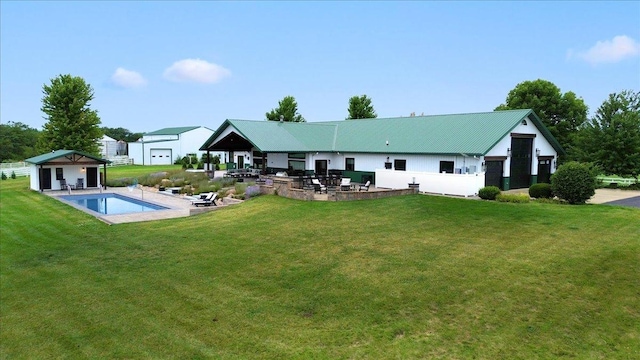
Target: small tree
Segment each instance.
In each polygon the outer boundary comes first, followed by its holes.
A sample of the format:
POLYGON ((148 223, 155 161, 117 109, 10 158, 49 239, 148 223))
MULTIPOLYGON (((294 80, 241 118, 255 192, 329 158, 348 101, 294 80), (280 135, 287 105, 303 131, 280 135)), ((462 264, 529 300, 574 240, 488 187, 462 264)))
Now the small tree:
POLYGON ((2 171, 0 177, 2 180, 6 180, 7 178, 6 174, 3 172, 2 171))
POLYGON ((377 116, 371 103, 371 98, 368 98, 366 94, 361 96, 354 96, 349 99, 349 103, 348 114, 347 120, 353 119, 357 119, 376 118, 377 116))
POLYGON ((598 108, 593 118, 580 129, 576 142, 580 160, 593 162, 600 166, 607 175, 616 175, 624 177, 631 176, 637 179, 640 174, 640 92, 624 91, 623 92, 610 94, 608 99, 598 108))
POLYGON ((551 177, 551 188, 553 193, 559 198, 565 200, 571 204, 583 204, 595 194, 596 182, 596 176, 592 168, 589 164, 574 162, 574 161, 561 165, 551 177))
POLYGON ((273 109, 265 114, 267 120, 274 121, 280 121, 280 117, 282 116, 282 120, 288 122, 305 122, 306 120, 298 112, 296 99, 292 96, 285 96, 283 100, 279 101, 278 108, 273 109))
POLYGON ((45 118, 48 122, 44 125, 44 129, 39 141, 39 147, 41 151, 49 151, 61 149, 71 149, 85 152, 96 155, 100 154, 98 142, 102 136, 102 132, 99 126, 100 120, 95 110, 90 109, 90 102, 95 97, 92 87, 85 82, 83 78, 69 75, 61 75, 51 80, 51 85, 43 85, 42 111, 46 114, 45 118))
POLYGON ((15 171, 12 171, 10 176, 12 179, 16 179, 16 176, 15 171))

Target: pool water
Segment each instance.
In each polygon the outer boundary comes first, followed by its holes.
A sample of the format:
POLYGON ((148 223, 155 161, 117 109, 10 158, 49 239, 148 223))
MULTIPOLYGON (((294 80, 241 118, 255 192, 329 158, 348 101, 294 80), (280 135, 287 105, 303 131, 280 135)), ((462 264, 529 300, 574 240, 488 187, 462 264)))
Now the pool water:
POLYGON ((105 215, 123 214, 132 213, 153 211, 167 209, 166 207, 161 206, 117 194, 109 193, 103 194, 75 195, 69 195, 61 196, 61 198, 74 204, 105 215))

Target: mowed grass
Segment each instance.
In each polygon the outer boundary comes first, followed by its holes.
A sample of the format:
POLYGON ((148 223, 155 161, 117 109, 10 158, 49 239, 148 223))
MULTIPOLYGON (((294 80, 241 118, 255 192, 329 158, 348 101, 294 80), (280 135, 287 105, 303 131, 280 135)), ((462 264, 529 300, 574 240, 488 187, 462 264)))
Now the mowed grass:
POLYGON ((357 202, 303 202, 265 195, 239 205, 187 218, 110 226, 49 197, 27 190, 27 179, 0 181, 1 246, 0 251, 0 355, 4 358, 185 358, 248 359, 433 358, 544 359, 553 358, 628 359, 640 357, 640 210, 599 205, 510 204, 418 195, 357 202))

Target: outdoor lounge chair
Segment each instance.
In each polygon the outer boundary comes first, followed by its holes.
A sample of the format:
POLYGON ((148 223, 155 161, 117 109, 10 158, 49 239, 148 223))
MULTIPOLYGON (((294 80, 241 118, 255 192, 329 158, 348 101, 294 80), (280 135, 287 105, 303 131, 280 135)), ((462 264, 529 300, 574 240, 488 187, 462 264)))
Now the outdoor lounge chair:
POLYGON ((209 193, 204 199, 193 200, 191 205, 195 205, 197 207, 201 205, 204 206, 211 206, 209 205, 217 206, 216 202, 217 194, 218 193, 213 193, 209 193))
POLYGON ((323 193, 321 192, 327 193, 327 187, 321 184, 319 180, 317 179, 312 179, 312 183, 314 187, 315 192, 318 193, 323 193))
POLYGON ((75 189, 84 189, 84 179, 82 178, 78 178, 75 187, 75 189))
POLYGON ((349 191, 351 188, 351 179, 349 178, 342 178, 341 181, 340 186, 340 190, 343 191, 349 191))
POLYGON ((358 191, 363 191, 361 190, 368 191, 370 186, 370 181, 367 181, 364 185, 360 185, 358 191))
POLYGON ((67 190, 67 186, 68 186, 66 182, 66 179, 62 179, 58 181, 60 181, 60 190, 67 190))

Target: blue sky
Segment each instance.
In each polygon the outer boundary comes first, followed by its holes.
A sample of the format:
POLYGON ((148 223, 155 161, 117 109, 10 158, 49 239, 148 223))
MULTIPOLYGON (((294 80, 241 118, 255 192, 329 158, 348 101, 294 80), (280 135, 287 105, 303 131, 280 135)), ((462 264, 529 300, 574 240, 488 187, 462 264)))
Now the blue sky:
POLYGON ((299 112, 309 121, 338 120, 346 118, 349 97, 365 94, 371 97, 379 117, 407 116, 411 113, 438 114, 490 111, 504 101, 508 92, 519 82, 541 78, 555 83, 563 92, 572 91, 587 102, 591 115, 610 93, 628 89, 640 91, 640 2, 547 2, 166 2, 0 2, 0 122, 18 121, 40 130, 45 121, 41 110, 42 86, 61 73, 83 77, 96 90, 92 108, 98 110, 103 126, 126 128, 134 132, 146 132, 172 126, 200 125, 215 129, 227 118, 260 120, 287 94, 297 98, 299 112))

